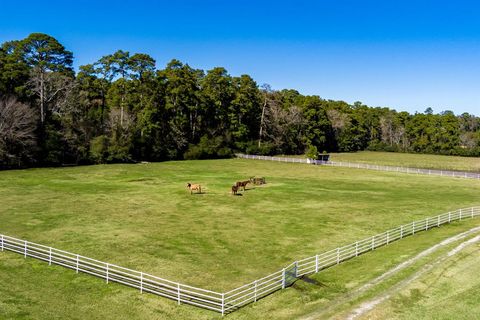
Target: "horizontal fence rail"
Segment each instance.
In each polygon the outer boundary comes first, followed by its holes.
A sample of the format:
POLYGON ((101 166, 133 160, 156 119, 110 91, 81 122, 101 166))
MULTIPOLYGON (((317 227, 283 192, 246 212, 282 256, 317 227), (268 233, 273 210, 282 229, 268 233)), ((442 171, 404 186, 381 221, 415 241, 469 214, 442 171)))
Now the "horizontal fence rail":
POLYGON ((11 237, 4 235, 0 235, 0 246, 2 251, 7 250, 21 254, 25 257, 32 257, 46 262, 50 265, 54 264, 75 270, 77 273, 81 272, 105 279, 107 283, 111 282, 115 282, 139 289, 142 292, 148 292, 177 301, 179 303, 185 303, 223 313, 223 294, 216 292, 194 287, 164 279, 145 273, 89 258, 76 254, 31 242, 11 237))
POLYGON ((361 163, 345 162, 327 161, 299 158, 278 157, 264 156, 240 154, 235 154, 239 158, 261 160, 275 161, 279 162, 312 164, 323 165, 352 168, 373 170, 405 173, 442 176, 462 178, 473 179, 480 179, 480 173, 460 171, 414 168, 406 167, 390 166, 361 163))
POLYGON ((429 217, 423 220, 415 221, 359 241, 322 253, 296 261, 285 268, 272 274, 225 293, 225 310, 229 312, 237 309, 247 304, 254 302, 263 297, 273 292, 284 288, 290 285, 302 276, 315 273, 338 264, 372 250, 384 246, 408 236, 448 223, 464 219, 476 217, 480 215, 480 207, 471 207, 450 212, 433 217, 429 217))
POLYGON ((114 282, 135 288, 143 292, 147 292, 174 300, 179 304, 184 303, 218 312, 222 314, 230 313, 246 305, 257 301, 263 297, 292 285, 299 278, 306 275, 315 273, 353 258, 411 235, 455 221, 476 217, 480 215, 480 207, 473 207, 459 209, 454 211, 412 222, 362 240, 296 261, 282 269, 269 275, 224 293, 207 290, 160 278, 152 275, 100 261, 65 251, 0 234, 0 245, 1 251, 7 250, 18 253, 25 257, 32 257, 46 262, 50 265, 55 264, 80 272, 92 275, 106 280, 107 283, 114 282))

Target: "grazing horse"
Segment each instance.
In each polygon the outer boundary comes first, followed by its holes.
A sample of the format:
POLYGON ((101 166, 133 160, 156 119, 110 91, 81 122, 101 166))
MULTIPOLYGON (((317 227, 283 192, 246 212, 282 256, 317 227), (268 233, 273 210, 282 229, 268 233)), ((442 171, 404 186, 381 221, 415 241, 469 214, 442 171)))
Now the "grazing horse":
POLYGON ((231 191, 233 195, 237 195, 238 190, 239 190, 238 186, 234 185, 231 187, 231 191))
POLYGON ((243 188, 244 192, 245 190, 245 188, 248 183, 250 183, 250 180, 245 180, 247 181, 240 181, 236 182, 236 186, 238 189, 243 188))
POLYGON ((195 184, 187 183, 187 187, 190 191, 192 195, 194 190, 198 192, 199 193, 201 193, 201 185, 199 184, 195 184))
POLYGON ((259 178, 255 177, 251 177, 250 180, 251 183, 257 185, 261 185, 266 183, 264 177, 259 178))

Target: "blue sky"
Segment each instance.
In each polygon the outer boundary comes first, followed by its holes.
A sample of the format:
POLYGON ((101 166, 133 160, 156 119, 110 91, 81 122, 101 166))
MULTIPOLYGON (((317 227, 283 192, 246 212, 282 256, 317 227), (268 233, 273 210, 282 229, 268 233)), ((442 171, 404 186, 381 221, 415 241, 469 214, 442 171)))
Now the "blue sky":
POLYGON ((223 65, 232 75, 249 74, 260 84, 269 83, 274 89, 293 88, 305 94, 316 94, 327 99, 339 99, 352 103, 358 100, 373 106, 387 106, 395 109, 413 112, 432 107, 436 113, 447 109, 459 113, 468 112, 480 115, 480 5, 472 1, 345 1, 341 0, 293 1, 144 1, 42 1, 14 1, 0 0, 0 42, 23 38, 32 32, 44 32, 55 37, 74 53, 76 66, 92 62, 118 49, 151 54, 157 61, 157 66, 162 67, 174 57, 197 68, 207 69, 223 65))

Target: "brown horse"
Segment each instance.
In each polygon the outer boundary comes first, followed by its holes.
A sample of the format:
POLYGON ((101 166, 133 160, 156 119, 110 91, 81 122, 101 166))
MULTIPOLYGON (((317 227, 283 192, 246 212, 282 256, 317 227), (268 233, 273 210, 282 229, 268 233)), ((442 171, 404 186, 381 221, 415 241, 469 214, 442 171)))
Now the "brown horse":
POLYGON ((196 193, 200 193, 202 192, 201 189, 201 185, 199 184, 195 184, 187 183, 187 187, 190 191, 192 195, 194 190, 198 192, 196 193))
POLYGON ((239 189, 236 185, 234 185, 231 187, 231 191, 233 195, 237 195, 237 193, 239 189))
POLYGON ((236 187, 240 189, 240 188, 244 188, 243 189, 245 192, 245 188, 248 183, 250 183, 250 180, 245 180, 247 181, 240 181, 236 182, 236 187))
POLYGON ((258 178, 256 177, 251 177, 250 180, 251 183, 255 185, 261 185, 266 183, 265 178, 263 177, 258 178))

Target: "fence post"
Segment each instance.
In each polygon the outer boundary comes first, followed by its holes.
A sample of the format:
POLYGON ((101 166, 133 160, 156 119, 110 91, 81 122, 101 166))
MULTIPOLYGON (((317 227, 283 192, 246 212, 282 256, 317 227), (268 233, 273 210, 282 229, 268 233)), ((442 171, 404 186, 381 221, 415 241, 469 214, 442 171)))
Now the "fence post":
POLYGON ((440 225, 440 216, 438 216, 437 219, 437 227, 441 226, 440 225))
POLYGON ((77 253, 76 258, 76 272, 78 275, 79 269, 78 271, 79 267, 79 256, 77 253))
POLYGON ((459 221, 463 220, 462 219, 462 209, 458 210, 460 211, 459 216, 459 221))
POLYGON ((337 264, 339 264, 340 260, 340 248, 337 248, 337 257, 336 261, 337 259, 337 264))
POLYGON ((28 257, 27 256, 27 242, 25 239, 24 244, 24 258, 28 257))
POLYGON ((412 235, 416 234, 415 233, 415 221, 413 221, 412 226, 412 235))
POLYGON ((355 256, 358 256, 358 240, 355 244, 355 256))
POLYGON ((389 243, 389 231, 387 231, 386 234, 386 242, 388 246, 389 243))
POLYGON ((400 239, 404 238, 403 237, 403 225, 401 225, 400 230, 400 239))
POLYGON ((285 289, 285 268, 283 268, 282 271, 282 289, 285 289))
POLYGON ((258 301, 257 300, 257 280, 255 280, 254 283, 254 302, 258 301))
POLYGON ((140 272, 140 292, 143 293, 143 272, 140 272))
POLYGON ((52 247, 50 247, 49 250, 49 267, 51 265, 52 259, 52 247))
POLYGON ((1 251, 4 251, 4 237, 5 236, 1 235, 1 251))
POLYGON ((448 212, 448 223, 452 222, 451 221, 451 212, 448 212))
POLYGON ((375 248, 375 236, 372 236, 372 246, 371 250, 373 251, 375 248))
POLYGON ((318 273, 319 266, 318 263, 318 253, 315 257, 315 273, 318 273))
MULTIPOLYGON (((178 298, 177 302, 179 306, 181 303, 181 296, 180 283, 177 283, 177 294, 178 298)), ((222 296, 222 316, 223 314, 223 294, 222 296)))
POLYGON ((296 261, 294 262, 295 270, 295 276, 297 279, 298 275, 298 261, 296 261))
POLYGON ((109 281, 109 263, 106 263, 106 282, 108 285, 109 281))
POLYGON ((225 303, 224 300, 225 300, 224 297, 224 293, 222 293, 222 311, 221 309, 222 313, 222 316, 224 316, 225 303))
POLYGON ((471 211, 471 218, 475 217, 474 216, 474 211, 472 206, 471 211))
POLYGON ((425 230, 428 230, 428 224, 429 218, 426 218, 425 223, 425 230))

